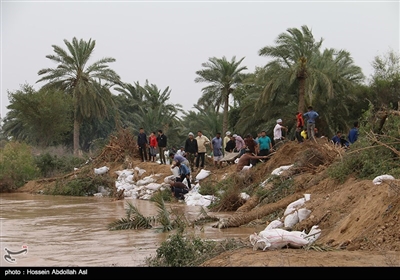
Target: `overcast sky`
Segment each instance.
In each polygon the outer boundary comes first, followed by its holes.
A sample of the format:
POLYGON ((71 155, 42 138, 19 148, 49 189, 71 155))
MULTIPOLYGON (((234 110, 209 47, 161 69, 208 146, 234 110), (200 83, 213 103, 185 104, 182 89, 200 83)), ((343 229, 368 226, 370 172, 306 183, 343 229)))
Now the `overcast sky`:
POLYGON ((7 92, 20 89, 20 85, 26 83, 34 85, 37 90, 43 83, 35 84, 39 78, 38 74, 39 69, 56 66, 44 56, 54 54, 52 45, 57 45, 65 49, 64 39, 71 41, 73 37, 86 40, 92 39, 97 42, 90 64, 104 57, 113 57, 117 61, 109 64, 121 77, 123 82, 144 84, 146 79, 163 91, 168 86, 171 90, 170 103, 180 103, 185 110, 193 110, 193 106, 201 95, 201 90, 207 84, 194 82, 196 71, 202 69, 201 64, 208 61, 209 57, 225 57, 229 60, 235 55, 237 60, 245 57, 241 65, 247 67, 249 72, 253 72, 256 66, 263 66, 268 62, 268 58, 259 56, 258 52, 262 47, 275 44, 275 38, 289 28, 299 28, 303 25, 310 27, 316 40, 323 39, 322 49, 328 48, 343 49, 350 52, 356 64, 362 68, 364 74, 368 77, 373 73, 371 63, 375 56, 385 54, 390 50, 399 51, 399 1, 211 1, 7 1, 1 0, 1 117, 5 117, 9 103, 7 92))

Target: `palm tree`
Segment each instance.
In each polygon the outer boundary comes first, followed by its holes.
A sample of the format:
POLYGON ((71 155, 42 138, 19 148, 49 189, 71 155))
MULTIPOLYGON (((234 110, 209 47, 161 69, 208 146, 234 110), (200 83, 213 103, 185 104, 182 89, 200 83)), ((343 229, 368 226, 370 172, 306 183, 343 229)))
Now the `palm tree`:
POLYGON ((228 124, 228 119, 229 97, 242 80, 242 71, 247 70, 247 66, 239 66, 244 59, 244 57, 237 61, 234 55, 230 62, 225 57, 219 58, 213 57, 209 59, 209 61, 202 64, 204 69, 195 72, 199 76, 195 78, 195 83, 202 82, 210 83, 210 84, 202 89, 203 94, 197 103, 200 105, 206 101, 211 102, 218 113, 220 107, 223 106, 223 133, 227 132, 228 124))
POLYGON ((283 33, 279 34, 276 40, 276 46, 267 46, 260 49, 259 56, 269 56, 274 59, 265 66, 271 70, 267 72, 273 75, 265 87, 263 94, 264 99, 270 98, 278 93, 280 87, 290 85, 294 83, 298 83, 298 111, 304 111, 305 107, 305 98, 306 90, 311 96, 313 83, 306 84, 306 81, 309 77, 317 75, 318 69, 312 68, 312 60, 314 56, 319 50, 323 42, 323 38, 316 42, 310 29, 306 26, 302 26, 300 30, 296 28, 291 28, 287 29, 287 33, 283 33))
POLYGON ((46 55, 47 58, 57 63, 57 68, 46 68, 39 71, 37 75, 45 75, 36 82, 49 81, 45 86, 54 86, 63 90, 67 93, 72 95, 74 112, 74 125, 73 132, 74 138, 73 142, 74 150, 74 155, 78 155, 79 147, 79 130, 82 123, 85 118, 100 118, 107 115, 107 104, 113 101, 109 88, 116 84, 120 84, 120 78, 115 71, 109 68, 107 64, 115 61, 114 58, 107 57, 99 60, 88 66, 87 65, 95 47, 95 40, 88 39, 88 41, 78 40, 74 37, 71 42, 64 40, 64 42, 67 47, 67 51, 56 45, 52 45, 55 55, 46 55), (102 81, 112 83, 102 85, 102 81))

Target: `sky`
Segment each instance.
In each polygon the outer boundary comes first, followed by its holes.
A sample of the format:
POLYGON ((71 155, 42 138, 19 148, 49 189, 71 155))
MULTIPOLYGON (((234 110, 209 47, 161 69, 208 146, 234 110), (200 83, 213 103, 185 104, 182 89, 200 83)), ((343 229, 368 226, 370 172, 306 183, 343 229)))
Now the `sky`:
POLYGON ((372 62, 375 56, 383 56, 391 50, 399 51, 400 32, 399 15, 399 1, 192 1, 33 1, 1 0, 1 71, 0 86, 1 92, 0 117, 5 118, 9 104, 8 93, 21 89, 21 85, 28 83, 38 90, 44 83, 36 83, 39 78, 38 71, 44 68, 53 68, 57 65, 45 56, 54 54, 52 44, 67 49, 64 40, 71 42, 73 38, 97 41, 90 64, 104 57, 111 57, 117 60, 108 66, 119 74, 123 82, 145 84, 146 80, 163 91, 168 87, 171 91, 169 102, 173 104, 181 104, 185 111, 194 110, 193 106, 202 95, 202 89, 208 84, 195 82, 196 71, 203 69, 202 65, 212 57, 243 60, 240 66, 247 66, 247 74, 268 63, 269 57, 259 56, 258 51, 265 46, 274 46, 277 36, 291 28, 299 28, 305 24, 311 29, 316 41, 323 39, 322 49, 331 48, 348 51, 354 60, 354 64, 360 67, 367 78, 373 73, 372 62))

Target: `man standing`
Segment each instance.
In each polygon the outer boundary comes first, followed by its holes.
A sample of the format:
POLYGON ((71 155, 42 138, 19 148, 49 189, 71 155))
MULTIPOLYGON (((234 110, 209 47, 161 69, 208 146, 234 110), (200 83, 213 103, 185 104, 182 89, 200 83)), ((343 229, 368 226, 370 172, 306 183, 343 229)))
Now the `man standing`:
POLYGON ((236 134, 234 134, 233 137, 235 140, 235 151, 239 152, 239 157, 243 155, 246 146, 243 138, 240 136, 236 134))
POLYGON ((221 159, 223 158, 222 149, 222 142, 221 133, 218 132, 211 142, 211 147, 213 151, 213 158, 215 167, 220 168, 222 167, 222 163, 221 159))
POLYGON ((281 141, 284 140, 285 137, 282 136, 282 129, 286 131, 288 131, 288 128, 282 125, 282 119, 278 119, 276 122, 277 124, 275 126, 273 131, 274 135, 274 140, 275 144, 276 144, 281 141))
POLYGON ((229 131, 227 131, 223 140, 223 150, 225 151, 226 146, 228 142, 229 140, 230 142, 231 136, 231 132, 229 131))
POLYGON ((195 139, 197 140, 197 146, 198 144, 196 163, 196 168, 200 168, 198 167, 204 168, 205 161, 206 145, 210 144, 210 140, 205 136, 201 133, 203 132, 199 130, 197 134, 198 135, 195 139))
POLYGON ((158 146, 159 153, 160 159, 160 164, 166 164, 166 160, 164 151, 165 151, 167 144, 167 136, 161 131, 163 130, 158 130, 157 142, 158 146))
POLYGON ((315 122, 317 117, 319 117, 319 115, 318 113, 314 111, 312 106, 308 106, 308 112, 304 113, 302 117, 306 117, 307 121, 307 133, 308 139, 314 139, 315 135, 315 122))
POLYGON ((194 137, 194 135, 191 131, 188 135, 188 137, 185 142, 185 146, 184 148, 186 155, 186 157, 188 160, 189 161, 191 170, 194 171, 195 158, 197 155, 198 146, 197 141, 194 137))
POLYGON ((262 131, 261 132, 261 138, 260 136, 258 140, 259 150, 259 156, 265 156, 269 154, 272 149, 272 143, 270 138, 266 135, 266 131, 264 130, 262 131))
POLYGON ((348 138, 349 142, 352 144, 356 141, 357 141, 359 133, 359 124, 357 120, 355 123, 354 121, 354 125, 353 128, 349 131, 348 138))
POLYGON ((304 125, 304 121, 302 112, 297 112, 296 115, 296 129, 295 136, 299 144, 303 142, 303 137, 302 139, 301 133, 303 129, 304 125))
POLYGON ((147 160, 147 152, 148 140, 143 128, 140 128, 139 131, 137 142, 139 151, 141 158, 142 162, 146 162, 147 160))

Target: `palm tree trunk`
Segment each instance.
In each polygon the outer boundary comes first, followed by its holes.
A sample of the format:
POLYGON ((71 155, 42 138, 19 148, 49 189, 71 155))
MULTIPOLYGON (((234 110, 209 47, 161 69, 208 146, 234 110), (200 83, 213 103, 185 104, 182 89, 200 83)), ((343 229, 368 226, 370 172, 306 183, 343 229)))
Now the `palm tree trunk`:
POLYGON ((305 111, 305 79, 304 77, 300 77, 299 80, 299 96, 298 111, 304 113, 305 111))
POLYGON ((74 157, 79 155, 79 140, 80 136, 79 134, 80 126, 79 122, 78 122, 75 117, 74 123, 73 140, 74 157))
POLYGON ((229 101, 229 92, 226 92, 225 95, 224 99, 224 104, 223 121, 223 134, 224 136, 228 129, 228 119, 229 101))

